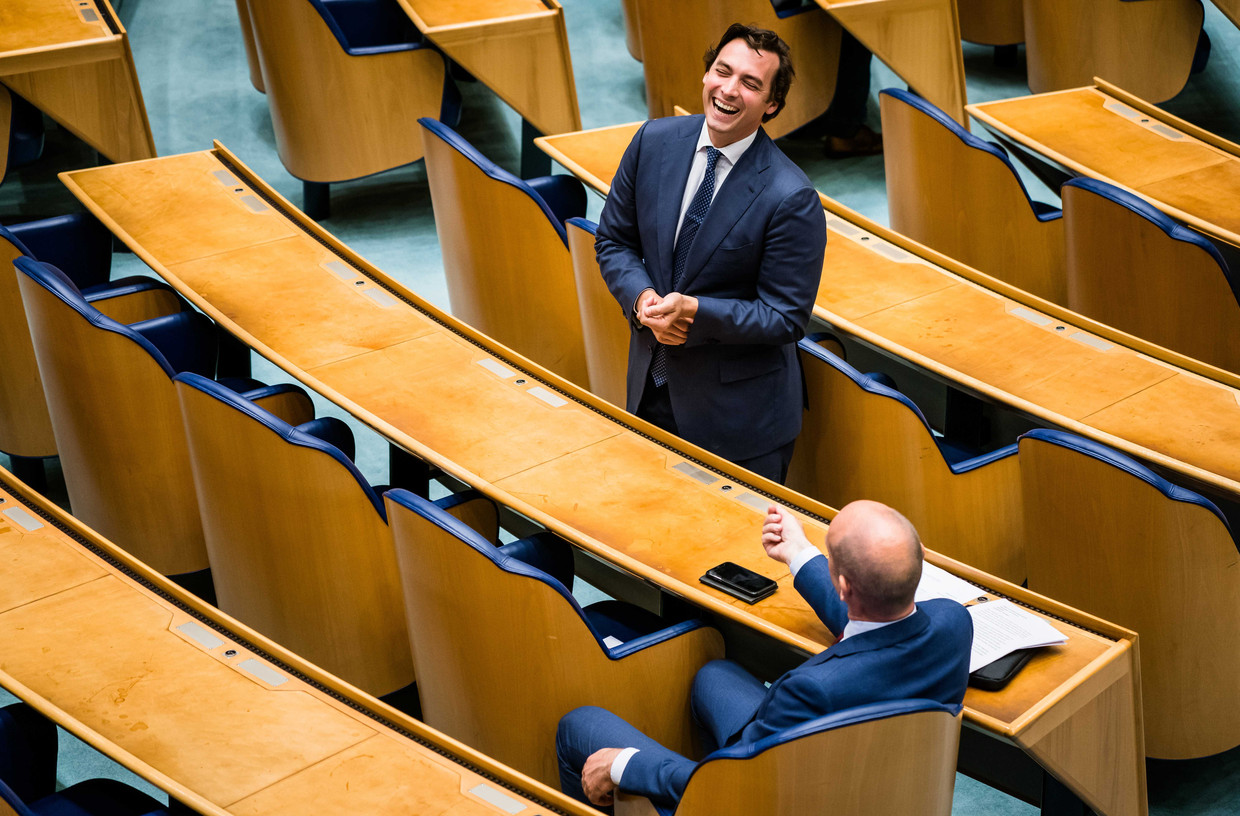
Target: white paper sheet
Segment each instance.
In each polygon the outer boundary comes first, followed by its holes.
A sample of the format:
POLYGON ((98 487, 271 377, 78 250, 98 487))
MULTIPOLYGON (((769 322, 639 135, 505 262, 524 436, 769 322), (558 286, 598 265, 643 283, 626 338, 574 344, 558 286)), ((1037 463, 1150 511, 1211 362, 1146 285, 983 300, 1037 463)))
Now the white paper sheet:
POLYGON ((974 631, 970 668, 972 672, 1016 650, 1065 643, 1068 638, 1046 620, 1004 599, 997 599, 967 607, 973 619, 974 631))

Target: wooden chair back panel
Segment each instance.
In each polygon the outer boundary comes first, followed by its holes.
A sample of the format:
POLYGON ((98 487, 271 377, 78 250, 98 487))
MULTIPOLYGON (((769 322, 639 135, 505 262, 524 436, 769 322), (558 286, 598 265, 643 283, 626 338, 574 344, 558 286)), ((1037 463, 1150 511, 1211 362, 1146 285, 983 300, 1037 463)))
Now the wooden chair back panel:
POLYGON ((614 662, 607 656, 586 625, 554 588, 536 579, 505 572, 443 528, 390 501, 388 507, 399 561, 425 722, 550 785, 559 786, 554 746, 557 721, 569 711, 585 704, 604 706, 672 749, 690 753, 695 739, 689 708, 691 678, 702 664, 723 654, 718 633, 705 628, 614 662))
POLYGON ((96 327, 38 283, 21 274, 19 281, 71 505, 75 516, 158 571, 171 575, 206 568, 207 558, 183 426, 172 382, 157 361, 130 339, 96 327))
POLYGON ((672 115, 677 104, 699 113, 701 109, 702 79, 706 69, 701 56, 712 47, 730 24, 742 21, 775 31, 788 43, 794 55, 797 74, 795 90, 788 95, 786 106, 763 127, 771 138, 779 138, 824 113, 834 96, 842 27, 824 12, 814 10, 779 19, 769 0, 682 0, 673 4, 662 0, 634 0, 642 48, 649 116, 653 118, 672 115))
POLYGON ((1023 0, 956 0, 962 39, 974 43, 996 46, 1021 44, 1025 39, 1023 21, 1023 0))
POLYGON ((1061 304, 1066 301, 1062 220, 1039 222, 1017 177, 998 157, 967 145, 938 121, 885 93, 880 98, 885 148, 884 155, 889 212, 892 229, 968 265, 1044 299, 1061 304))
MULTIPOLYGON (((21 255, 14 246, 0 238, 0 450, 13 455, 31 457, 45 457, 57 454, 56 444, 31 339, 13 260, 21 255)), ((0 104, 0 121, 4 121, 4 107, 0 104)), ((4 156, 0 155, 0 169, 2 173, 4 156)), ((1 104, 6 92, 0 91, 1 104)), ((1 155, 5 148, 0 146, 1 155)))
POLYGON ((1217 261, 1204 248, 1168 236, 1159 226, 1117 202, 1074 186, 1063 187, 1067 260, 1068 308, 1133 335, 1229 371, 1240 372, 1240 305, 1217 261))
POLYGON ((1035 94, 1090 85, 1097 76, 1151 102, 1161 102, 1177 94, 1187 81, 1204 14, 1201 0, 1143 0, 1139 3, 1114 0, 1028 0, 1023 4, 1029 87, 1035 94))
POLYGON ((303 181, 330 182, 349 180, 416 161, 424 155, 419 116, 440 116, 445 68, 442 56, 431 47, 355 58, 346 53, 308 0, 246 0, 281 160, 290 173, 303 181))
POLYGON ((617 303, 601 276, 594 247, 595 236, 588 231, 570 223, 567 227, 569 248, 578 295, 585 351, 591 389, 593 393, 617 406, 626 407, 627 364, 630 329, 622 309, 617 303))
POLYGON ((415 679, 402 610, 399 575, 388 529, 349 471, 326 453, 290 443, 275 432, 231 406, 186 384, 177 383, 199 496, 219 607, 323 668, 378 696, 399 689, 415 679))
POLYGON ((859 816, 879 813, 942 816, 950 815, 961 718, 944 712, 918 712, 834 729, 787 743, 745 760, 721 760, 707 763, 695 772, 675 813, 679 816, 827 816, 859 816))
POLYGON ((1029 589, 1137 631, 1140 637, 1141 675, 1147 756, 1177 760, 1212 755, 1240 744, 1240 709, 1235 704, 1236 677, 1240 675, 1240 553, 1221 520, 1201 506, 1167 499, 1160 491, 1118 468, 1054 444, 1024 438, 1019 455, 1024 485, 1029 589))
POLYGON ((589 386, 576 285, 568 249, 536 201, 514 186, 489 177, 464 155, 437 137, 427 136, 427 171, 453 315, 472 327, 583 387, 589 386))
POLYGON ((911 520, 927 547, 1015 583, 1025 579, 1019 465, 1012 456, 958 475, 952 472, 927 428, 909 408, 895 399, 865 391, 839 370, 802 352, 802 362, 810 404, 790 469, 788 486, 830 506, 840 507, 856 499, 872 499, 891 505, 911 520))
POLYGON ((248 6, 248 0, 235 0, 242 34, 250 81, 255 90, 265 93, 260 64, 248 6))

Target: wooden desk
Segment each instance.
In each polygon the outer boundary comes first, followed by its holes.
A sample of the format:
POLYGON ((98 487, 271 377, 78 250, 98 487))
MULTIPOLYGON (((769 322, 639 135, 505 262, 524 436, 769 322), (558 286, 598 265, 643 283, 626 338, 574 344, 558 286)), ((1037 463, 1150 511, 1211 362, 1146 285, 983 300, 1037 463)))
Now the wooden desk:
MULTIPOLYGON (((197 305, 265 356, 393 441, 610 562, 716 613, 806 652, 818 652, 833 638, 791 588, 791 578, 757 546, 766 504, 773 498, 806 512, 816 538, 833 511, 689 445, 546 372, 426 303, 362 259, 292 207, 218 144, 213 151, 61 174, 70 190, 139 255, 197 305), (752 607, 699 584, 697 576, 726 558, 777 579, 785 590, 752 607)), ((932 554, 930 559, 1064 619, 1072 637, 1068 645, 1045 652, 1002 693, 968 692, 966 722, 1026 750, 1101 814, 1146 812, 1139 685, 1134 672, 1135 638, 1123 630, 932 554)))
POLYGON ((1094 86, 968 106, 970 113, 999 136, 1065 170, 1068 174, 1091 176, 1131 190, 1165 212, 1214 239, 1240 246, 1240 147, 1173 116, 1109 83, 1096 79, 1094 86))
POLYGON ((567 813, 579 816, 595 813, 363 694, 192 597, 0 471, 0 644, 0 684, 72 733, 203 814, 359 813, 392 815, 452 812, 464 816, 567 813))
POLYGON ((154 157, 156 151, 126 33, 107 0, 82 0, 78 2, 42 0, 5 0, 0 6, 0 80, 114 163, 154 157))
POLYGON ((580 129, 581 123, 563 12, 558 0, 397 0, 420 31, 451 58, 483 82, 541 133, 556 133, 580 129))
MULTIPOLYGON (((1095 322, 975 271, 864 218, 824 195, 828 224, 828 242, 814 314, 819 320, 962 387, 1046 422, 1098 440, 1179 474, 1186 485, 1240 497, 1240 378, 1095 322)), ((640 122, 611 128, 539 139, 536 143, 589 185, 605 195, 624 148, 640 122)))

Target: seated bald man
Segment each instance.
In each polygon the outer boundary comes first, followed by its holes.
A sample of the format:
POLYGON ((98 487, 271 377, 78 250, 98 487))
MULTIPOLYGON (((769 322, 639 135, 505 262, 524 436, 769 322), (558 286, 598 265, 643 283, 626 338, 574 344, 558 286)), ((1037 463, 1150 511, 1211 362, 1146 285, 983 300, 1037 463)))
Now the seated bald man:
MULTIPOLYGON (((878 502, 858 501, 844 507, 829 526, 826 540, 827 558, 810 542, 792 512, 771 504, 763 529, 762 543, 769 557, 790 566, 795 587, 837 639, 833 645, 776 680, 770 688, 730 660, 711 661, 697 673, 692 691, 692 709, 707 752, 729 745, 754 742, 789 727, 848 708, 884 701, 923 698, 947 704, 961 704, 967 684, 972 634, 971 618, 961 604, 943 598, 914 604, 914 595, 921 576, 923 549, 915 529, 900 513, 878 502)), ((583 706, 561 718, 556 739, 562 790, 567 794, 599 806, 611 805, 616 789, 642 795, 663 806, 675 806, 697 763, 658 744, 609 711, 583 706)))

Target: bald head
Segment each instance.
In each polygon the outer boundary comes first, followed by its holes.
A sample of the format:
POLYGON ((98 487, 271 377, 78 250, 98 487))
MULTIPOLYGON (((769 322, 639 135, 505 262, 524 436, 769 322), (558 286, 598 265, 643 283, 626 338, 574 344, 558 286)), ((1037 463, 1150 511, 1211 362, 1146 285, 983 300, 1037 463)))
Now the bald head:
POLYGON ((830 524, 826 540, 832 575, 845 578, 850 590, 847 600, 851 617, 883 621, 910 611, 921 574, 923 557, 920 539, 913 525, 902 515, 888 506, 872 501, 856 501, 845 506, 830 524))

